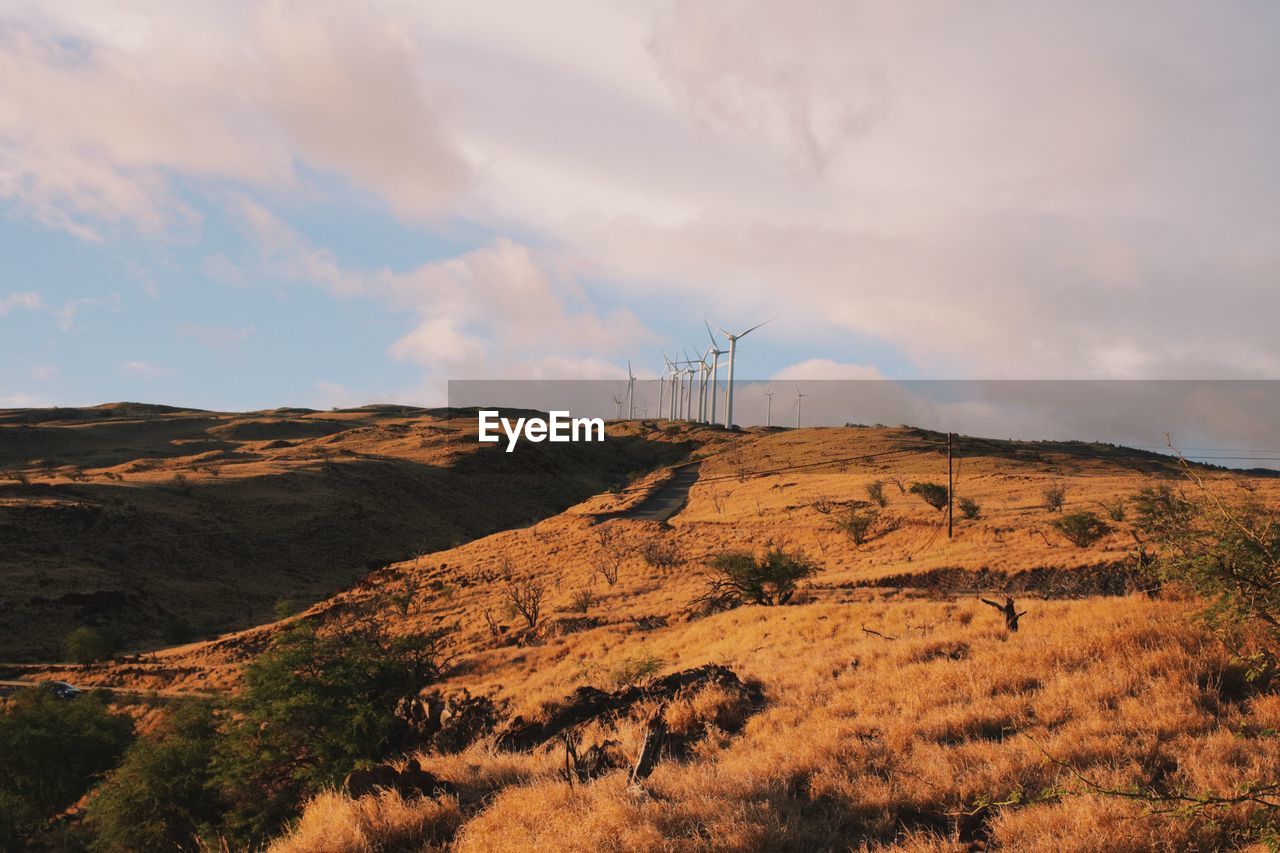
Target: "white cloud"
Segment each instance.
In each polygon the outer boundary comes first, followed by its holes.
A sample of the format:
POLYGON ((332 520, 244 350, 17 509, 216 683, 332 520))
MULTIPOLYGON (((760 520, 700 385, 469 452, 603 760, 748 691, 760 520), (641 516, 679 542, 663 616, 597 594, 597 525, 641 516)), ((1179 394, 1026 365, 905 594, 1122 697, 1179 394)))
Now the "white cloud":
POLYGON ((950 376, 1280 376, 1280 346, 1271 327, 1279 309, 1280 176, 1271 150, 1280 126, 1280 55, 1273 47, 1280 11, 1261 5, 1231 16, 1182 0, 1125 4, 988 3, 737 0, 611 4, 571 0, 557 4, 375 3, 356 12, 331 3, 178 5, 66 3, 11 11, 0 54, 0 192, 43 221, 99 240, 122 222, 153 231, 192 228, 199 219, 174 184, 190 176, 230 189, 276 270, 346 294, 386 300, 416 317, 416 325, 389 345, 392 357, 449 370, 533 369, 539 358, 604 359, 646 338, 633 316, 591 307, 661 300, 669 317, 701 310, 732 321, 783 313, 774 335, 851 334, 905 354, 923 373, 950 376), (470 254, 405 272, 345 270, 325 247, 305 244, 266 210, 269 192, 308 193, 306 170, 335 174, 407 219, 452 215, 511 236, 470 254))
POLYGON ((789 366, 773 374, 772 378, 779 380, 840 380, 847 379, 860 380, 885 378, 877 367, 871 366, 837 362, 831 359, 813 358, 789 366))
POLYGON ((145 379, 154 379, 172 376, 174 371, 159 365, 143 360, 131 360, 120 365, 120 372, 129 376, 145 379))
POLYGON ((417 45, 394 22, 336 3, 301 5, 282 2, 232 3, 203 7, 135 2, 118 3, 109 13, 92 3, 11 6, 0 18, 0 149, 0 195, 22 203, 36 218, 90 239, 102 239, 101 225, 125 223, 150 231, 196 225, 200 218, 173 187, 174 176, 224 179, 250 186, 284 188, 300 185, 299 165, 336 174, 384 198, 400 214, 411 219, 437 215, 466 183, 469 169, 439 122, 440 92, 418 73, 417 45))
POLYGON ((8 294, 0 298, 0 317, 6 316, 16 308, 38 309, 43 306, 42 300, 39 294, 34 291, 8 294))

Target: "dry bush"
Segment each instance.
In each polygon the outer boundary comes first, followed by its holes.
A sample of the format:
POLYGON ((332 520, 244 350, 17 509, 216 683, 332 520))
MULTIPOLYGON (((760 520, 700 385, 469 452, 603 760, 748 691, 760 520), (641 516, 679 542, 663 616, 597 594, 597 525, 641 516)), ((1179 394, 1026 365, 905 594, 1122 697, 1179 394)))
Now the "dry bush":
POLYGON ((571 603, 571 611, 579 613, 586 614, 595 601, 594 591, 588 586, 580 589, 574 593, 571 603))
POLYGON ((705 589, 689 606, 696 612, 709 613, 733 608, 743 604, 774 605, 786 604, 792 599, 800 582, 817 573, 818 567, 812 563, 800 552, 790 553, 778 548, 771 548, 760 560, 746 552, 730 552, 717 555, 711 561, 705 589))
POLYGON ((1046 509, 1050 512, 1059 512, 1064 508, 1067 490, 1065 485, 1059 482, 1055 481, 1044 488, 1042 492, 1046 509))
POLYGON ((882 508, 887 506, 888 500, 884 490, 885 482, 882 480, 876 480, 866 486, 866 493, 870 501, 882 508))
POLYGON ((536 628, 541 614, 541 605, 546 593, 545 583, 532 575, 517 576, 507 565, 503 570, 503 591, 512 613, 522 617, 530 630, 536 628))
POLYGON ((403 798, 392 789, 377 794, 354 799, 334 791, 323 792, 309 801, 295 827, 268 848, 269 853, 312 853, 319 850, 328 853, 371 853, 384 850, 429 850, 444 849, 463 823, 463 816, 455 799, 403 798))
POLYGON ((835 522, 836 528, 850 537, 856 546, 861 546, 871 539, 873 529, 879 517, 879 510, 850 508, 843 513, 835 522))
POLYGON ((981 506, 974 498, 962 497, 957 501, 957 505, 960 510, 963 517, 968 520, 975 520, 979 518, 981 514, 981 506))
POLYGON ((742 692, 728 690, 719 684, 710 684, 686 696, 678 697, 665 707, 664 716, 670 731, 682 735, 695 735, 703 733, 711 727, 724 731, 736 731, 740 729, 752 711, 751 703, 742 692))
POLYGON ((680 565, 684 560, 678 544, 674 539, 666 539, 655 537, 644 541, 638 549, 638 553, 647 565, 653 568, 670 571, 680 565))
POLYGON ((830 515, 834 510, 836 505, 834 501, 827 497, 822 497, 815 500, 811 505, 816 512, 823 515, 830 515))

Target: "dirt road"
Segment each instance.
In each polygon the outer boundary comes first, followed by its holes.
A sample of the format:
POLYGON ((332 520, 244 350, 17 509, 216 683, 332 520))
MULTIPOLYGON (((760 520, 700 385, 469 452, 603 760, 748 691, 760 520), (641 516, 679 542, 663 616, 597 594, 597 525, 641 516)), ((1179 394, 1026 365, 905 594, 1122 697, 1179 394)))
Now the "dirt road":
POLYGON ((698 479, 701 464, 696 462, 677 468, 672 479, 631 510, 621 513, 620 518, 666 522, 685 506, 691 487, 698 479))

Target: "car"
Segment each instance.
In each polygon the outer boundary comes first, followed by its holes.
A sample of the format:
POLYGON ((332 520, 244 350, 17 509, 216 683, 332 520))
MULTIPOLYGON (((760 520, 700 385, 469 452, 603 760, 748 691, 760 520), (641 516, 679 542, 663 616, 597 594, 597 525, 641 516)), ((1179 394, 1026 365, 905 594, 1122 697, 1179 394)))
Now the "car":
POLYGON ((81 695, 84 691, 66 682, 50 682, 47 686, 47 688, 55 698, 68 700, 73 699, 81 695))

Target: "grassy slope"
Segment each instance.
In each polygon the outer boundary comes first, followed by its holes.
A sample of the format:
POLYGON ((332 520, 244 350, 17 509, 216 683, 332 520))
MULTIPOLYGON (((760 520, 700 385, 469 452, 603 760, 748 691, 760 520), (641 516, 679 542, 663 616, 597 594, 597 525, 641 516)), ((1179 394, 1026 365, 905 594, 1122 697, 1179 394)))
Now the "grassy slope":
POLYGON ((180 617, 202 632, 213 633, 270 619, 273 603, 282 598, 305 605, 348 585, 371 569, 418 552, 437 550, 554 513, 643 469, 684 455, 682 442, 646 430, 617 430, 606 445, 523 445, 510 455, 476 441, 467 421, 441 421, 420 410, 393 408, 319 413, 295 410, 234 415, 124 404, 87 409, 27 410, 0 414, 0 661, 54 655, 68 630, 86 622, 117 632, 128 645, 156 643, 166 623, 180 617))
MULTIPOLYGON (((460 663, 444 688, 492 694, 529 719, 544 716, 581 683, 606 686, 638 660, 656 660, 663 673, 715 661, 763 683, 768 702, 737 737, 712 735, 689 762, 661 764, 642 791, 628 788, 622 773, 571 790, 555 775, 563 760, 557 751, 499 755, 482 744, 456 756, 421 755, 422 765, 461 785, 459 801, 317 798, 278 850, 364 850, 381 844, 426 847, 451 839, 460 849, 807 849, 891 845, 903 849, 966 849, 951 841, 950 820, 979 801, 1020 799, 979 821, 993 843, 1014 850, 1216 849, 1234 844, 1258 812, 1244 806, 1197 821, 1146 815, 1141 804, 1094 796, 1046 753, 1107 786, 1156 785, 1172 790, 1229 792, 1243 781, 1280 778, 1280 696, 1251 689, 1223 647, 1194 625, 1187 602, 1142 597, 1019 598, 1030 612, 1016 636, 976 596, 997 588, 953 590, 865 588, 887 577, 957 567, 1010 573, 1044 567, 1070 572, 1119 563, 1132 543, 1127 522, 1089 550, 1073 547, 1052 530, 1040 493, 1052 481, 1067 485, 1067 512, 1136 491, 1174 473, 1164 460, 1102 448, 977 445, 959 462, 957 491, 983 503, 982 519, 957 522, 955 539, 946 540, 939 513, 890 486, 888 512, 899 527, 856 549, 813 504, 859 501, 874 479, 946 480, 935 437, 909 431, 841 429, 748 434, 707 446, 702 479, 671 526, 593 517, 594 500, 526 529, 508 531, 378 571, 361 587, 333 597, 303 615, 334 627, 374 607, 399 631, 451 626, 460 663), (771 544, 804 548, 824 569, 796 605, 779 608, 745 608, 696 620, 684 615, 706 556, 728 548, 762 549, 771 544), (487 611, 512 627, 498 579, 503 563, 541 575, 548 585, 544 636, 524 646, 495 645, 482 616, 487 611), (592 574, 603 528, 634 544, 653 537, 676 540, 686 561, 672 570, 657 570, 632 557, 612 587, 592 574), (739 479, 739 473, 898 450, 911 451, 895 457, 739 479), (380 594, 409 584, 423 590, 407 618, 388 607, 380 594), (570 601, 587 586, 597 595, 589 612, 600 624, 577 631, 570 601)), ((154 661, 77 676, 153 686, 233 686, 238 664, 277 628, 269 627, 161 654, 154 661)), ((633 719, 587 730, 587 738, 614 737, 633 755, 641 733, 633 719)), ((1259 481, 1259 491, 1274 503, 1280 494, 1276 481, 1259 481)), ((715 717, 716 696, 698 702, 715 717)))

